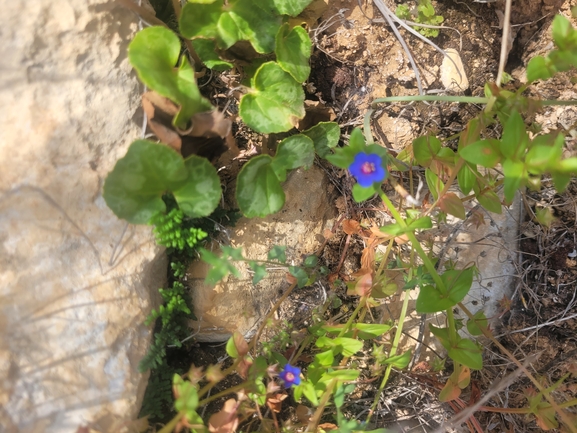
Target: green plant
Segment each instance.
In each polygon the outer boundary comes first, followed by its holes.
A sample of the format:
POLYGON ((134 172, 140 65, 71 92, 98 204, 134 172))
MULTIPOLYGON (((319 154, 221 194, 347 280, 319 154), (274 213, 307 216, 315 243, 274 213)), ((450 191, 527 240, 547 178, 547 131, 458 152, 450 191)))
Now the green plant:
POLYGON ((437 37, 440 31, 436 28, 426 27, 429 26, 438 26, 445 20, 442 16, 436 14, 435 10, 430 0, 418 0, 416 7, 410 8, 405 4, 398 5, 395 11, 395 13, 399 18, 413 22, 418 28, 419 33, 426 37, 437 37), (426 26, 418 26, 418 24, 423 24, 426 26))

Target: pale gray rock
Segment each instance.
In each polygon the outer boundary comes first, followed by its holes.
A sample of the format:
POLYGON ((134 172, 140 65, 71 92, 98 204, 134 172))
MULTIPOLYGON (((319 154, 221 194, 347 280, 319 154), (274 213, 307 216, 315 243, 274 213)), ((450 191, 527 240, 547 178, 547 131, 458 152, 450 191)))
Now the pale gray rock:
MULTIPOLYGON (((300 265, 306 255, 313 254, 321 244, 321 234, 325 228, 332 226, 333 212, 331 194, 332 187, 322 169, 315 166, 308 170, 299 169, 290 173, 287 181, 283 186, 287 199, 282 211, 264 218, 241 218, 234 228, 230 228, 230 244, 234 247, 242 247, 244 257, 256 260, 266 260, 268 252, 276 245, 287 247, 287 257, 290 265, 300 265)), ((246 264, 238 263, 241 279, 230 276, 213 288, 203 283, 209 267, 204 262, 193 262, 189 270, 190 284, 195 316, 199 319, 190 323, 196 341, 215 342, 225 341, 237 330, 248 339, 255 333, 259 324, 282 293, 289 285, 286 278, 287 269, 277 267, 270 270, 267 276, 256 285, 252 284, 252 276, 246 264)))
POLYGON ((138 121, 141 88, 127 60, 127 46, 138 27, 136 17, 112 1, 84 0, 55 0, 48 2, 13 1, 3 4, 0 16, 0 155, 0 351, 0 432, 74 432, 81 425, 90 425, 97 431, 108 431, 116 421, 137 416, 147 379, 136 368, 148 347, 152 331, 142 323, 156 300, 152 295, 162 283, 167 269, 152 238, 150 227, 130 227, 112 215, 101 196, 103 179, 140 132, 138 121))

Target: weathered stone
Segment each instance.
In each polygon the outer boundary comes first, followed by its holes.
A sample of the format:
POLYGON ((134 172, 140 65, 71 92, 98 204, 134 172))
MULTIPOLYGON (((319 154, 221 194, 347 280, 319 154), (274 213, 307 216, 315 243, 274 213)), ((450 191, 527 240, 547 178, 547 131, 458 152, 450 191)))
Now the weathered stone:
POLYGON ((460 55, 455 49, 450 48, 445 50, 446 55, 443 60, 440 70, 441 82, 446 89, 458 92, 463 92, 469 88, 469 82, 460 55))
POLYGON ((140 86, 127 61, 126 47, 137 29, 137 18, 111 1, 59 0, 32 3, 18 0, 3 4, 0 20, 0 63, 0 109, 0 191, 0 432, 73 432, 82 424, 91 424, 96 431, 107 431, 117 419, 136 417, 146 383, 136 367, 148 348, 151 330, 142 323, 151 307, 151 290, 162 284, 163 264, 148 227, 129 227, 113 215, 100 196, 104 178, 140 131, 133 118, 139 107, 140 86))
MULTIPOLYGON (((329 223, 333 213, 329 191, 332 189, 324 172, 316 166, 308 170, 299 169, 291 172, 283 188, 287 197, 285 205, 280 212, 261 219, 256 218, 250 219, 242 218, 231 231, 231 246, 242 247, 244 256, 250 259, 266 260, 268 252, 276 245, 287 246, 287 258, 290 264, 300 265, 305 255, 314 253, 320 245, 319 236, 329 223)), ((247 337, 251 336, 283 290, 288 287, 285 268, 270 270, 268 276, 256 285, 252 285, 252 276, 247 266, 239 262, 238 267, 242 275, 241 278, 230 277, 213 287, 209 287, 203 283, 208 267, 202 262, 194 262, 189 270, 193 303, 198 320, 190 323, 197 341, 225 341, 233 332, 237 330, 247 337)))

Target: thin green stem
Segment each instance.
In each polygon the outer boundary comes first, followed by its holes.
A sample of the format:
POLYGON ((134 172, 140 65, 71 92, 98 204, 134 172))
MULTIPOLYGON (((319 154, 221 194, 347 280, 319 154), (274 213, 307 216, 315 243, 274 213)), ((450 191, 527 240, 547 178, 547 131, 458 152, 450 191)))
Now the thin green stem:
POLYGON ((248 387, 248 383, 244 382, 240 384, 226 389, 216 394, 210 396, 199 402, 198 406, 200 407, 205 405, 212 401, 240 390, 248 387))
POLYGON ((366 298, 367 297, 363 296, 360 301, 343 328, 340 332, 338 336, 338 337, 342 337, 350 328, 354 320, 359 312, 366 304, 366 298))

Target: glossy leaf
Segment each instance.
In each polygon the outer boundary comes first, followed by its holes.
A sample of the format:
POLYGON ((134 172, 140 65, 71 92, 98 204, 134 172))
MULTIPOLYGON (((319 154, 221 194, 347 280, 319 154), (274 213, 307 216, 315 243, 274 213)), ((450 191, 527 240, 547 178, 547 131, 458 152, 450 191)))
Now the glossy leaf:
POLYGON ((192 155, 185 160, 184 164, 188 172, 188 176, 185 184, 180 188, 173 190, 173 194, 181 210, 189 217, 194 218, 198 218, 210 215, 215 210, 219 203, 222 195, 222 190, 220 184, 220 179, 214 166, 206 159, 198 156, 192 155))
POLYGON ((241 212, 247 217, 263 217, 280 210, 284 204, 285 200, 285 196, 277 176, 271 165, 273 158, 268 155, 261 155, 253 158, 243 166, 237 178, 236 198, 241 212))
POLYGON ((309 64, 312 48, 312 44, 307 31, 302 27, 298 26, 291 28, 287 22, 279 30, 276 36, 275 49, 278 64, 298 82, 302 83, 308 79, 311 69, 309 64))
POLYGON ((209 101, 200 95, 193 69, 186 59, 182 58, 179 65, 176 65, 180 56, 180 42, 177 36, 169 29, 162 27, 149 27, 138 32, 129 46, 128 55, 130 62, 136 70, 141 81, 161 95, 168 98, 181 107, 173 120, 173 124, 184 129, 193 114, 211 110, 212 106, 209 101))
POLYGON ((275 62, 267 62, 260 67, 251 81, 251 91, 240 100, 240 114, 244 122, 253 129, 262 133, 272 133, 288 131, 305 115, 304 106, 304 92, 301 85, 296 81, 275 62))
POLYGON ((177 190, 185 184, 189 174, 182 158, 177 152, 166 146, 145 140, 137 140, 131 144, 125 156, 118 161, 105 180, 103 196, 107 204, 116 215, 134 224, 146 224, 156 213, 165 211, 166 207, 161 197, 164 192, 177 190))
POLYGON ((214 39, 219 38, 218 24, 220 17, 223 12, 223 0, 214 0, 210 2, 195 0, 188 0, 182 8, 179 23, 179 30, 182 35, 190 39, 200 37, 214 39))

